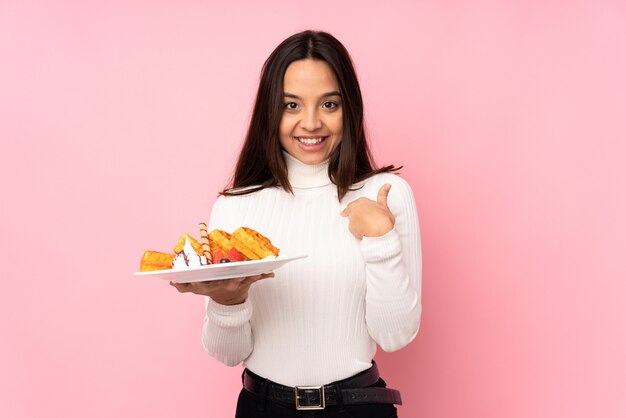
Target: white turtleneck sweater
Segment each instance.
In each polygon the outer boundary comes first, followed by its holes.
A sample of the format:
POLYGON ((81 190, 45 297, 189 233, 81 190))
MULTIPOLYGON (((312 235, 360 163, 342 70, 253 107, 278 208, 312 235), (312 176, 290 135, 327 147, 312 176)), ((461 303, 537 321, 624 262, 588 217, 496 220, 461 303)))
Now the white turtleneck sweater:
POLYGON ((221 197, 214 203, 208 230, 217 228, 230 232, 241 226, 253 228, 271 239, 283 255, 294 256, 307 254, 307 258, 293 261, 276 270, 274 278, 264 279, 252 285, 247 299, 243 304, 227 306, 219 304, 207 297, 202 339, 206 351, 221 362, 233 366, 243 362, 252 372, 284 385, 322 385, 354 375, 370 367, 377 343, 384 351, 396 351, 408 344, 417 334, 421 316, 421 248, 417 215, 412 191, 404 180, 393 174, 379 174, 359 183, 360 189, 349 192, 339 203, 336 188, 327 177, 328 163, 306 165, 285 153, 292 195, 279 188, 267 188, 249 195, 221 197), (376 200, 379 188, 386 183, 392 184, 387 203, 395 218, 395 227, 383 236, 358 239, 348 231, 349 219, 339 214, 352 201, 360 197, 376 200))

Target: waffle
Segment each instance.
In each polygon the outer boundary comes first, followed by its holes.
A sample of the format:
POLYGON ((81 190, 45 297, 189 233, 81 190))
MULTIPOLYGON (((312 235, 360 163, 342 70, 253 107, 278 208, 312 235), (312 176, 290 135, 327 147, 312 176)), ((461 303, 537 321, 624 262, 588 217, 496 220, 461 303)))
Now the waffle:
POLYGON ((251 260, 261 259, 270 256, 276 256, 280 253, 277 247, 273 246, 270 240, 258 232, 250 228, 245 227, 241 227, 233 232, 230 242, 236 248, 246 257, 251 260))
POLYGON ((145 251, 141 260, 140 267, 141 272, 149 271, 162 270, 170 269, 173 260, 175 256, 174 254, 169 254, 153 251, 145 251))
POLYGON ((209 243, 211 254, 218 251, 222 253, 227 253, 233 246, 231 242, 231 234, 219 229, 215 229, 208 234, 209 239, 209 243))

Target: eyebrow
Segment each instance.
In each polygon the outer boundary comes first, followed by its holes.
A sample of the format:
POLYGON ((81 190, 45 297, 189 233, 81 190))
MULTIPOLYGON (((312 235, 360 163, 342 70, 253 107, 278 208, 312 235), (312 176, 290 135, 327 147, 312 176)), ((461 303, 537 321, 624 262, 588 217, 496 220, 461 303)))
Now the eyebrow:
MULTIPOLYGON (((328 97, 337 96, 341 97, 342 96, 340 92, 338 91, 333 91, 325 93, 320 97, 324 98, 328 97)), ((300 97, 294 94, 286 92, 284 92, 284 97, 296 99, 301 99, 300 97)))

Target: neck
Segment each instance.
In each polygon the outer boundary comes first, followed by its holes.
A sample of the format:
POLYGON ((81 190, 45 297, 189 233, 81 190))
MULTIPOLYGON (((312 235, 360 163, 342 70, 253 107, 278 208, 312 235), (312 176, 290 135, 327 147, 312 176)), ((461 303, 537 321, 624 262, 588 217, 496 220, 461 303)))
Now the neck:
POLYGON ((331 184, 331 180, 328 176, 328 169, 329 161, 326 160, 319 164, 309 165, 303 163, 294 157, 287 153, 283 152, 288 172, 288 178, 291 185, 294 189, 304 189, 322 187, 331 184))

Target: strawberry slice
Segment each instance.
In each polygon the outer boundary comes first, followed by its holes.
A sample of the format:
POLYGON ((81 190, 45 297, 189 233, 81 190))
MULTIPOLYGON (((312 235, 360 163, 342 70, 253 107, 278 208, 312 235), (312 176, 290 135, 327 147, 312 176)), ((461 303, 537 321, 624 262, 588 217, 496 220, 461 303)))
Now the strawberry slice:
POLYGON ((212 252, 212 263, 215 264, 219 264, 221 259, 227 258, 223 251, 216 250, 212 252))
POLYGON ((225 254, 225 258, 227 258, 231 261, 233 262, 240 261, 245 261, 246 259, 240 251, 239 251, 234 247, 225 254))

